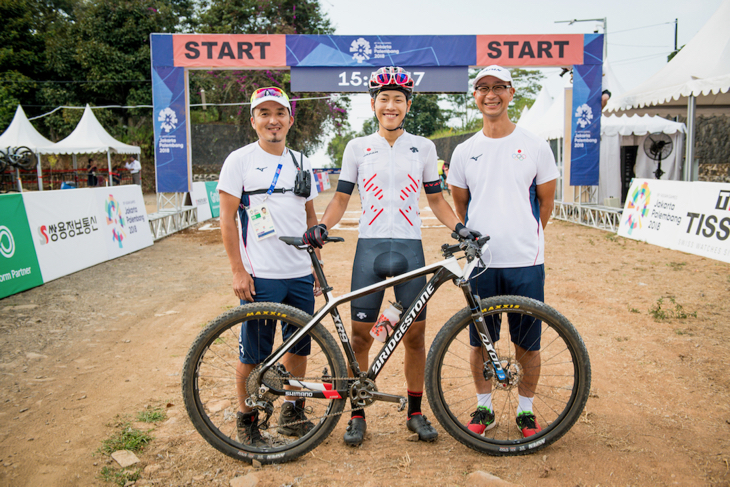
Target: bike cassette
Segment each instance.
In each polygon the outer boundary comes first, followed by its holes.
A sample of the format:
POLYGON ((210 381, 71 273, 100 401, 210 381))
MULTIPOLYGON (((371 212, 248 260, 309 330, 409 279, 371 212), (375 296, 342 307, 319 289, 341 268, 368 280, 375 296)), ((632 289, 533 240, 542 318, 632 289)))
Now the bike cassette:
POLYGON ((361 378, 354 381, 351 386, 349 393, 353 406, 362 407, 366 407, 372 404, 376 400, 373 394, 378 391, 375 382, 370 379, 365 378, 361 378))
POLYGON ((251 372, 246 383, 246 390, 250 397, 255 402, 263 401, 272 402, 277 401, 278 395, 269 392, 270 388, 283 389, 284 380, 290 376, 282 364, 277 364, 270 368, 261 377, 261 366, 259 366, 251 372))

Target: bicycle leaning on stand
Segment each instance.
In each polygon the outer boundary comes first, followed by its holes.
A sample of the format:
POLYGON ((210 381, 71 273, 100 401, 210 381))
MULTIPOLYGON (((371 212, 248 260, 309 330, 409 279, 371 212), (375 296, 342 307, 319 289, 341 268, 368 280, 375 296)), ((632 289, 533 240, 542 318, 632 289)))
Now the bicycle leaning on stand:
MULTIPOLYGON (((535 452, 561 438, 580 417, 590 391, 591 371, 588 353, 581 338, 571 323, 558 312, 544 303, 525 297, 503 296, 481 299, 473 294, 469 285, 470 276, 486 267, 482 259, 488 236, 477 241, 461 239, 457 244, 441 246, 444 260, 338 297, 334 296, 312 247, 303 245, 301 238, 279 237, 283 241, 308 252, 327 303, 312 316, 287 305, 262 302, 242 305, 219 316, 199 334, 186 357, 182 378, 183 395, 187 411, 196 429, 213 447, 227 455, 250 463, 254 459, 264 464, 291 461, 314 449, 331 433, 350 399, 359 409, 380 401, 396 403, 402 411, 408 402, 405 397, 379 391, 376 380, 418 314, 442 284, 451 281, 463 291, 467 306, 451 317, 436 335, 427 357, 425 386, 431 409, 442 427, 458 441, 475 450, 492 455, 519 455, 535 452), (414 302, 409 305, 365 372, 357 362, 337 306, 417 277, 433 274, 414 302), (279 321, 295 330, 283 343, 279 333, 272 353, 250 374, 246 384, 247 405, 259 411, 259 426, 263 441, 254 446, 237 442, 236 415, 238 409, 236 365, 239 358, 239 335, 242 322, 264 318, 272 327, 279 321), (508 322, 521 323, 522 327, 540 327, 539 383, 534 391, 533 411, 543 430, 524 439, 515 422, 518 389, 521 381, 533 371, 522 365, 508 339, 492 342, 488 327, 508 322), (314 426, 300 437, 281 435, 274 412, 285 398, 306 398, 306 412, 314 426), (475 405, 475 380, 491 382, 495 423, 480 435, 467 428, 475 405), (281 359, 306 336, 312 340, 305 370, 286 370, 281 359), (328 314, 332 319, 347 362, 332 335, 321 323, 328 314), (470 345, 470 323, 476 327, 481 345, 470 345), (474 349, 481 350, 475 365, 474 349)), ((342 238, 330 237, 327 242, 342 242, 342 238)))

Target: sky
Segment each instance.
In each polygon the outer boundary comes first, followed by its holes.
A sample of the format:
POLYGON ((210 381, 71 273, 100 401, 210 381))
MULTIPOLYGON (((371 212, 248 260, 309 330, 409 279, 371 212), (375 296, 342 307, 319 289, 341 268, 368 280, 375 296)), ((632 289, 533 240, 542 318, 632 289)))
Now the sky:
MULTIPOLYGON (((649 78, 665 65, 667 55, 674 49, 675 35, 674 19, 678 19, 677 43, 679 47, 689 42, 720 6, 724 0, 620 0, 606 1, 584 0, 517 0, 496 2, 485 0, 368 0, 364 1, 344 0, 319 0, 322 9, 334 26, 336 35, 475 35, 498 34, 562 34, 603 33, 603 22, 554 23, 558 21, 607 18, 608 59, 616 77, 625 90, 630 90, 649 78)), ((360 130, 364 121, 372 115, 368 95, 357 95, 353 96, 349 122, 356 131, 360 130)), ((565 80, 558 77, 559 67, 542 70, 553 97, 565 80)), ((324 167, 330 163, 325 146, 310 156, 314 167, 324 167)))

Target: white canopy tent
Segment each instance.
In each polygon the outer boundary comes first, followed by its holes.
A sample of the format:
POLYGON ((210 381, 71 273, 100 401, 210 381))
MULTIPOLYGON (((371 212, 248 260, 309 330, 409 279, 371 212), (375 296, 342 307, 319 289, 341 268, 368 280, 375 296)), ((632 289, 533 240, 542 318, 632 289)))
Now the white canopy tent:
POLYGON ((548 90, 545 84, 541 89, 535 101, 530 108, 522 113, 518 122, 517 125, 533 132, 535 132, 536 127, 535 122, 538 122, 547 111, 553 103, 553 99, 548 90))
POLYGON ((725 0, 716 12, 697 34, 683 48, 671 61, 647 81, 637 87, 610 100, 604 111, 643 114, 676 115, 687 113, 687 149, 685 179, 690 180, 692 176, 691 172, 694 156, 694 122, 696 112, 702 115, 730 115, 730 0, 725 0))
POLYGON ((49 154, 73 154, 74 169, 77 169, 76 154, 82 154, 107 153, 108 170, 111 174, 111 152, 126 154, 141 154, 141 147, 125 144, 116 140, 105 130, 94 115, 89 105, 87 104, 82 117, 77 126, 69 136, 55 144, 37 149, 40 153, 49 154))
POLYGON ((603 203, 606 198, 621 198, 622 192, 622 177, 621 146, 638 146, 635 163, 633 168, 634 176, 640 178, 654 179, 657 162, 649 157, 645 152, 643 148, 646 138, 651 134, 662 133, 669 135, 672 141, 672 151, 667 158, 662 160, 661 167, 664 172, 660 179, 665 180, 680 180, 682 167, 684 137, 680 136, 686 132, 685 124, 675 122, 656 116, 622 115, 624 116, 602 116, 601 123, 601 138, 598 193, 598 202, 603 203))
POLYGON ((27 147, 35 153, 38 160, 37 168, 40 186, 41 177, 40 166, 40 154, 37 150, 41 147, 52 147, 54 144, 38 132, 29 121, 21 106, 18 105, 12 122, 0 137, 0 149, 14 148, 23 146, 27 147))

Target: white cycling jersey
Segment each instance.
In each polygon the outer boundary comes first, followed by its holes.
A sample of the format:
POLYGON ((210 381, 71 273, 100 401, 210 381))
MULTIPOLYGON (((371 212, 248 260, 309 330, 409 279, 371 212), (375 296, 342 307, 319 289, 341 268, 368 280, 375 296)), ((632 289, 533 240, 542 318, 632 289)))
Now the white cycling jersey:
MULTIPOLYGON (((421 239, 419 202, 422 185, 428 193, 440 191, 436 149, 433 142, 425 138, 404 132, 391 147, 387 140, 377 133, 368 136, 355 138, 348 143, 344 152, 340 182, 357 184, 361 200, 362 212, 359 223, 359 238, 421 239)), ((338 190, 344 187, 339 183, 338 190)))

